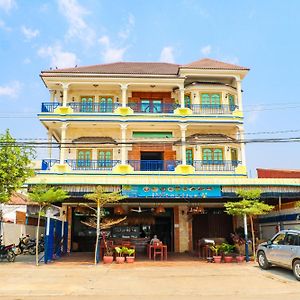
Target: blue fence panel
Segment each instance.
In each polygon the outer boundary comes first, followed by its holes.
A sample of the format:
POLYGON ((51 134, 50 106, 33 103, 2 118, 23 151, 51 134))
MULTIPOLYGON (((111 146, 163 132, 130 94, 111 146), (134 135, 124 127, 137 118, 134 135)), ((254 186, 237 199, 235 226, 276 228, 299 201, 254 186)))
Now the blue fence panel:
POLYGON ((58 220, 56 220, 55 223, 55 256, 56 258, 60 258, 61 256, 62 238, 62 221, 58 220))
POLYGON ((68 222, 64 222, 64 228, 63 243, 63 254, 66 254, 67 253, 68 239, 68 222))

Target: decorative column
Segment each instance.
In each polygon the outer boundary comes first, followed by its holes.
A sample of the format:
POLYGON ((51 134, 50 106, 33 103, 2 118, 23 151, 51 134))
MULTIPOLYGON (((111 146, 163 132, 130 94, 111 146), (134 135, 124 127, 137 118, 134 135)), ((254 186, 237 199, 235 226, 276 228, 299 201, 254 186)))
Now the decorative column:
POLYGON ((68 124, 69 123, 63 123, 61 127, 61 136, 60 153, 60 165, 63 165, 65 162, 65 158, 66 144, 65 146, 66 140, 66 135, 68 124))
POLYGON ((241 80, 237 79, 236 82, 237 94, 238 100, 238 104, 239 108, 237 108, 241 111, 243 111, 242 99, 242 95, 241 80))
POLYGON ((50 160, 52 157, 52 130, 49 130, 48 133, 48 156, 50 160))
POLYGON ((62 84, 63 90, 63 101, 62 106, 65 107, 67 106, 68 94, 68 90, 69 84, 64 83, 62 84))
POLYGON ((121 164, 124 165, 126 164, 127 157, 126 146, 126 132, 128 125, 129 124, 120 124, 121 130, 121 144, 122 142, 121 149, 121 164))
POLYGON ((189 125, 183 124, 180 125, 181 133, 181 151, 182 165, 186 165, 186 134, 187 126, 189 125))
POLYGON ((127 93, 128 85, 126 84, 121 84, 122 98, 121 96, 122 102, 122 106, 123 108, 127 106, 127 93))
POLYGON ((180 96, 180 106, 181 108, 185 108, 185 103, 184 99, 185 93, 185 89, 182 87, 181 86, 179 90, 180 96))
POLYGON ((50 93, 50 102, 55 102, 55 95, 56 91, 55 90, 51 90, 49 91, 50 93))

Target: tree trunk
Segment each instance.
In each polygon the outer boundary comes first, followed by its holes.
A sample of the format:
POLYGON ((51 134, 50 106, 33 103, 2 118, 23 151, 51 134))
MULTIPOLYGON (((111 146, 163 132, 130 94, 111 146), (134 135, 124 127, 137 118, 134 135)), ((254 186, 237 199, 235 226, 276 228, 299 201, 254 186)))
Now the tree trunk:
POLYGON ((2 237, 3 245, 4 243, 4 232, 3 227, 5 226, 2 226, 3 214, 2 204, 0 204, 0 236, 3 235, 2 237))
POLYGON ((38 222, 36 232, 36 252, 35 254, 36 258, 35 256, 36 260, 36 266, 40 265, 39 264, 39 250, 38 252, 39 248, 38 250, 39 240, 39 231, 40 221, 40 217, 42 209, 42 206, 40 206, 38 217, 38 222))
POLYGON ((95 262, 94 260, 95 266, 98 262, 99 252, 99 244, 100 228, 100 204, 98 200, 97 202, 97 222, 96 233, 96 237, 95 254, 95 262))
POLYGON ((252 237, 252 246, 254 259, 255 261, 256 254, 255 237, 253 222, 253 218, 250 214, 249 218, 250 218, 251 229, 252 237))

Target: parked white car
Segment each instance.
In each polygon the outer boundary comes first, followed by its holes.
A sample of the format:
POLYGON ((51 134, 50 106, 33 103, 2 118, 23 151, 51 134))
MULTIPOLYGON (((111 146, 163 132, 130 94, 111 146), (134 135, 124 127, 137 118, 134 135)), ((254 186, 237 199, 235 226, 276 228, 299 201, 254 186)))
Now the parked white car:
POLYGON ((279 232, 270 240, 268 242, 262 243, 258 246, 257 254, 257 258, 259 266, 263 269, 267 269, 274 265, 286 268, 293 270, 296 279, 300 281, 300 231, 296 230, 284 230, 279 232))

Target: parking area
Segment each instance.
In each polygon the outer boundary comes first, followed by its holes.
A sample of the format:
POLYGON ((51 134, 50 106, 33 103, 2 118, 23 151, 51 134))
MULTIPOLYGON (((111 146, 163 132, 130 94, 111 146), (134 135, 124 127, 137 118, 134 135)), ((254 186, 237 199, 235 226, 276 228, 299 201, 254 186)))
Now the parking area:
POLYGON ((300 282, 296 281, 290 271, 277 268, 266 271, 260 270, 256 263, 230 264, 213 264, 196 261, 174 261, 162 262, 144 261, 121 265, 114 264, 110 265, 100 265, 95 266, 88 262, 80 262, 70 261, 60 261, 50 264, 37 267, 28 262, 5 263, 1 262, 1 274, 0 299, 12 300, 45 299, 86 299, 129 299, 198 299, 202 297, 208 299, 299 299, 300 282))

